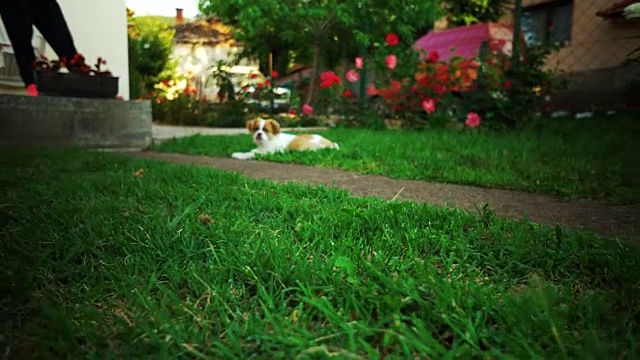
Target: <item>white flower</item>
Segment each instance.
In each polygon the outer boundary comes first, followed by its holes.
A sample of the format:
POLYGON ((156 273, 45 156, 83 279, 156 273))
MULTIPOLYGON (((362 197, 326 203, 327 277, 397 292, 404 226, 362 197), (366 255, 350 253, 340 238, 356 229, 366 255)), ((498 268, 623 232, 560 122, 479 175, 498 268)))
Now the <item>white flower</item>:
POLYGON ((502 92, 498 91, 494 91, 492 92, 491 93, 491 97, 495 99, 501 100, 506 98, 504 94, 502 92))

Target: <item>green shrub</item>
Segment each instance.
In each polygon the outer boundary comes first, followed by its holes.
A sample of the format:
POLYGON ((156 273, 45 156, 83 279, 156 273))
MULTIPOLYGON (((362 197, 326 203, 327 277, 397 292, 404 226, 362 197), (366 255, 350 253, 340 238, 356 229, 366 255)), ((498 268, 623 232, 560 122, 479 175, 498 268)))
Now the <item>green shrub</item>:
POLYGON ((188 87, 186 91, 178 93, 178 95, 169 99, 156 92, 153 98, 152 106, 153 118, 156 122, 169 125, 203 126, 212 127, 244 127, 248 115, 245 110, 245 104, 241 101, 237 100, 229 101, 222 103, 210 103, 197 96, 194 88, 188 87))
POLYGON ((194 126, 203 124, 204 115, 207 111, 208 104, 198 100, 198 98, 190 94, 181 93, 177 97, 170 99, 158 96, 153 99, 153 119, 159 123, 175 125, 190 125, 194 126))
POLYGON ((555 85, 554 72, 545 69, 545 59, 558 48, 554 46, 540 46, 523 49, 522 61, 517 66, 513 66, 511 57, 486 51, 480 58, 483 64, 480 68, 476 90, 463 94, 463 109, 469 111, 473 110, 481 114, 486 124, 491 127, 513 127, 531 122, 539 111, 544 100, 544 94, 550 91, 555 85))
POLYGON ((173 48, 173 42, 175 31, 170 27, 170 23, 165 18, 154 16, 143 16, 137 17, 129 16, 128 38, 129 67, 131 76, 130 85, 131 97, 138 98, 153 91, 155 84, 163 80, 168 80, 174 77, 176 73, 177 61, 171 59, 173 48))
POLYGON ((228 127, 233 128, 240 127, 244 127, 249 115, 245 110, 247 105, 241 100, 232 100, 219 104, 209 105, 205 113, 203 113, 203 126, 220 127, 228 127))

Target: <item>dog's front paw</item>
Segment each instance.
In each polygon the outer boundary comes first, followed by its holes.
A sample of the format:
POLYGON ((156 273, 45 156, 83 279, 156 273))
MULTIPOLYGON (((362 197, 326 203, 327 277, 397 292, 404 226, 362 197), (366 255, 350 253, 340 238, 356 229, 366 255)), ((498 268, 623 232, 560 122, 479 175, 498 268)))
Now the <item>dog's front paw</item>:
POLYGON ((248 153, 236 152, 231 155, 232 158, 242 160, 252 159, 253 157, 253 153, 248 153))

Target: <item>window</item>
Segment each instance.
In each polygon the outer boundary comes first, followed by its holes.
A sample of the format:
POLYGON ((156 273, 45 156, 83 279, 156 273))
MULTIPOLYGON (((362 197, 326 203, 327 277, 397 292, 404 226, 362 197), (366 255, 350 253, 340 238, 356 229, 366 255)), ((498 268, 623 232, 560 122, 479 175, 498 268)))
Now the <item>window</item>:
POLYGON ((564 0, 562 1, 554 1, 540 5, 523 9, 521 23, 523 34, 528 45, 556 44, 554 45, 564 46, 568 45, 571 39, 571 34, 573 11, 573 2, 564 0))

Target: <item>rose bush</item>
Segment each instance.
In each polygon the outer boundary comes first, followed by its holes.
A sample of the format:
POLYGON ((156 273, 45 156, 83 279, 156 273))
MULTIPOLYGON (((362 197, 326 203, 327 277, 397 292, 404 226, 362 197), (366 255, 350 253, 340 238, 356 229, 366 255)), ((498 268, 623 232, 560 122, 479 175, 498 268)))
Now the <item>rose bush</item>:
MULTIPOLYGON (((375 83, 368 86, 367 95, 372 99, 379 99, 384 106, 382 115, 401 119, 406 127, 417 128, 456 120, 474 129, 482 123, 493 126, 514 126, 531 118, 539 110, 543 98, 540 94, 553 85, 552 73, 544 69, 544 60, 554 48, 525 48, 516 69, 512 64, 512 58, 505 49, 507 42, 503 40, 493 40, 484 44, 478 56, 466 59, 454 56, 443 62, 436 51, 418 52, 398 46, 399 38, 394 34, 389 34, 372 59, 377 79, 375 83)), ((344 97, 353 97, 351 91, 347 92, 339 76, 330 70, 321 74, 321 86, 334 102, 344 102, 344 97)), ((359 56, 355 61, 355 67, 344 74, 347 82, 357 82, 364 60, 359 56)))
MULTIPOLYGON (((438 64, 438 53, 430 53, 426 55, 426 61, 421 60, 415 50, 399 48, 399 37, 393 33, 385 37, 385 43, 372 60, 378 75, 377 83, 369 85, 367 92, 369 96, 382 99, 386 108, 392 112, 392 117, 402 118, 406 126, 417 127, 425 125, 429 119, 442 122, 443 117, 440 113, 440 105, 450 93, 469 87, 477 77, 477 69, 472 62, 459 59, 452 60, 450 64, 438 64), (422 110, 419 115, 415 117, 415 110, 422 110)), ((336 73, 332 71, 325 71, 320 75, 321 86, 324 90, 325 99, 328 98, 329 108, 339 109, 345 119, 356 114, 367 118, 366 125, 378 127, 383 126, 383 121, 372 121, 372 114, 361 112, 366 110, 359 108, 357 98, 336 73)), ((364 59, 357 57, 354 62, 354 68, 345 72, 344 77, 347 83, 353 83, 359 80, 364 59)), ((473 121, 474 128, 480 125, 473 121)))
POLYGON ((358 98, 354 93, 359 85, 360 75, 358 67, 362 68, 362 59, 356 59, 354 63, 356 68, 347 70, 341 68, 334 72, 329 70, 323 72, 319 75, 321 91, 318 93, 314 102, 314 113, 317 115, 326 115, 330 117, 339 117, 340 121, 347 122, 359 113, 358 98))

